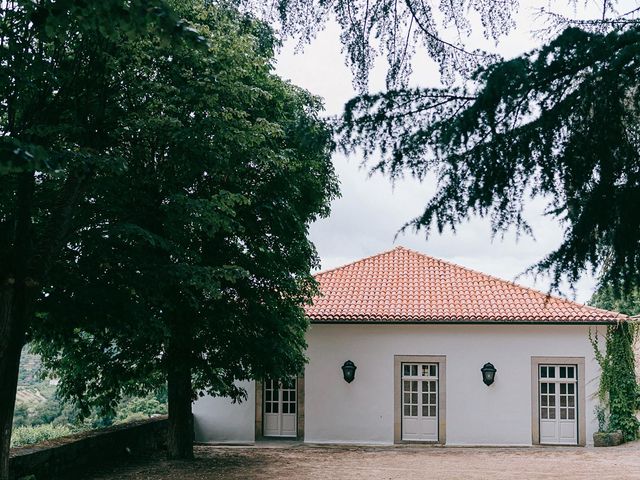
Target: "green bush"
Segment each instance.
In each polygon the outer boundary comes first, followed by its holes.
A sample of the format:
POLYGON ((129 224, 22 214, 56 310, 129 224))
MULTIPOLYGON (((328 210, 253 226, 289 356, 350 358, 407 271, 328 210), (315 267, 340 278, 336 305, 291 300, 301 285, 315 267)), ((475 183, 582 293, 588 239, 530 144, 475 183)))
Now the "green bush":
POLYGON ((72 434, 73 432, 69 426, 63 425, 59 425, 43 424, 45 425, 31 426, 21 426, 14 429, 12 433, 11 442, 11 446, 14 447, 33 444, 52 439, 72 434))

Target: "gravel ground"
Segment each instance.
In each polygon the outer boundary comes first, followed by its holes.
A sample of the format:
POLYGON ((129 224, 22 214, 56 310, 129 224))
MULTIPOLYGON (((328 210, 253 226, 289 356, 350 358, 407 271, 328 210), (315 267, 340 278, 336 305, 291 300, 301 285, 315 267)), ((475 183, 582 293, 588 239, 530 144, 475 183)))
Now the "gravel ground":
POLYGON ((224 447, 196 446, 196 460, 192 462, 166 461, 161 454, 144 458, 112 470, 100 472, 86 480, 157 480, 161 479, 200 480, 224 479, 229 480, 267 479, 310 480, 314 479, 342 480, 495 479, 640 479, 640 441, 617 447, 605 448, 540 447, 520 448, 472 448, 399 446, 393 447, 314 446, 310 445, 261 445, 254 447, 224 447))

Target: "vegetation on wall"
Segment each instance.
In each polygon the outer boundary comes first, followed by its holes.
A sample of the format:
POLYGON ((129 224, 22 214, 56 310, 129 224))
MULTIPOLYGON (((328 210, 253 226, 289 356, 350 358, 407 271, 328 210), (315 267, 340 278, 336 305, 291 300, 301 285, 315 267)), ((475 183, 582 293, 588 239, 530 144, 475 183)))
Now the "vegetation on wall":
MULTIPOLYGON (((637 439, 640 423, 636 416, 640 391, 637 378, 634 345, 637 339, 639 328, 636 322, 626 322, 608 326, 604 338, 604 352, 600 348, 598 335, 592 335, 591 339, 594 349, 596 358, 602 370, 599 389, 599 398, 603 408, 597 412, 600 428, 604 427, 610 431, 621 430, 626 441, 637 439)), ((631 316, 640 314, 640 296, 637 290, 624 293, 610 286, 601 286, 590 301, 591 305, 601 308, 617 311, 631 316)))

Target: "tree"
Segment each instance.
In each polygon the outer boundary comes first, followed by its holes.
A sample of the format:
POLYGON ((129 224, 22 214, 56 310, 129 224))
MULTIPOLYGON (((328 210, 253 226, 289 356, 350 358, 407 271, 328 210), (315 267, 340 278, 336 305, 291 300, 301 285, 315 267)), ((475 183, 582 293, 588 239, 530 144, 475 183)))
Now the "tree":
POLYGON ((120 162, 114 154, 111 132, 123 112, 117 102, 120 96, 120 73, 128 67, 118 55, 121 44, 152 26, 165 32, 167 40, 175 35, 193 40, 197 35, 158 0, 108 0, 100 2, 4 0, 0 4, 0 313, 0 468, 0 480, 8 479, 8 458, 20 354, 27 332, 32 324, 36 300, 69 234, 78 201, 88 181, 98 170, 113 168, 120 162))
POLYGON ((35 349, 60 380, 60 393, 86 410, 92 405, 111 410, 124 395, 141 395, 168 383, 169 455, 173 458, 193 457, 191 402, 200 391, 240 399, 246 394, 234 384, 239 379, 272 377, 281 378, 299 373, 304 365, 306 320, 302 306, 317 292, 311 272, 319 260, 307 236, 310 222, 329 213, 329 203, 337 194, 337 183, 331 162, 331 131, 319 117, 320 101, 272 74, 274 36, 267 26, 233 10, 195 1, 175 3, 176 10, 196 27, 208 41, 209 49, 195 49, 163 43, 153 33, 129 47, 126 55, 135 81, 125 77, 123 94, 131 122, 116 129, 118 151, 126 163, 126 170, 99 175, 88 185, 78 222, 84 227, 75 230, 41 300, 41 339, 35 349))
MULTIPOLYGON (((447 1, 423 0, 258 0, 234 0, 239 4, 255 12, 271 22, 279 24, 283 35, 298 38, 302 44, 309 41, 333 19, 337 22, 341 30, 340 39, 344 47, 345 60, 354 73, 354 85, 362 93, 368 90, 368 77, 379 54, 387 58, 387 89, 405 87, 412 72, 412 62, 420 47, 429 56, 418 61, 433 60, 439 69, 443 83, 450 84, 456 79, 468 78, 480 67, 495 62, 497 57, 472 45, 473 20, 479 19, 480 27, 485 38, 498 42, 515 26, 514 17, 519 8, 527 8, 518 0, 451 0, 447 1)), ((579 2, 569 0, 562 2, 540 1, 537 14, 541 21, 540 36, 550 40, 568 26, 602 32, 624 27, 638 22, 639 8, 627 9, 623 1, 603 0, 599 2, 579 2), (574 16, 563 15, 563 6, 569 7, 574 16)))
POLYGON ((563 244, 538 263, 537 269, 551 272, 555 288, 565 276, 573 284, 587 268, 603 268, 603 282, 628 286, 640 281, 640 217, 636 207, 640 202, 640 90, 639 85, 640 27, 634 26, 608 34, 592 33, 571 27, 542 48, 508 61, 501 61, 478 71, 472 84, 457 88, 394 90, 373 95, 362 95, 347 103, 341 134, 345 148, 362 146, 366 153, 381 152, 382 158, 375 167, 393 178, 407 172, 422 179, 430 171, 438 172, 439 187, 422 214, 404 227, 426 230, 427 235, 432 228, 455 227, 474 214, 490 218, 494 232, 503 232, 513 226, 519 233, 531 231, 522 212, 529 197, 539 196, 548 200, 547 213, 566 226, 563 244))

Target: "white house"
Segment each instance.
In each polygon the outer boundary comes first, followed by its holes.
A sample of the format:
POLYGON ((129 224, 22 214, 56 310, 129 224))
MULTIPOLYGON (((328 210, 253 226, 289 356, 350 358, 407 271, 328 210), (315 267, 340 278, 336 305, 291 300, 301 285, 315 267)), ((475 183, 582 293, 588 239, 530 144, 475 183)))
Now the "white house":
POLYGON ((249 400, 236 405, 224 398, 203 397, 193 405, 197 441, 211 443, 249 443, 268 437, 290 437, 313 443, 385 444, 419 442, 453 445, 521 445, 544 444, 584 445, 591 442, 597 423, 594 412, 600 371, 588 336, 610 324, 626 320, 625 316, 558 298, 400 247, 317 275, 322 295, 306 310, 311 322, 307 337, 309 362, 302 377, 286 381, 246 382, 249 400), (350 361, 355 367, 355 376, 349 381, 350 361))

